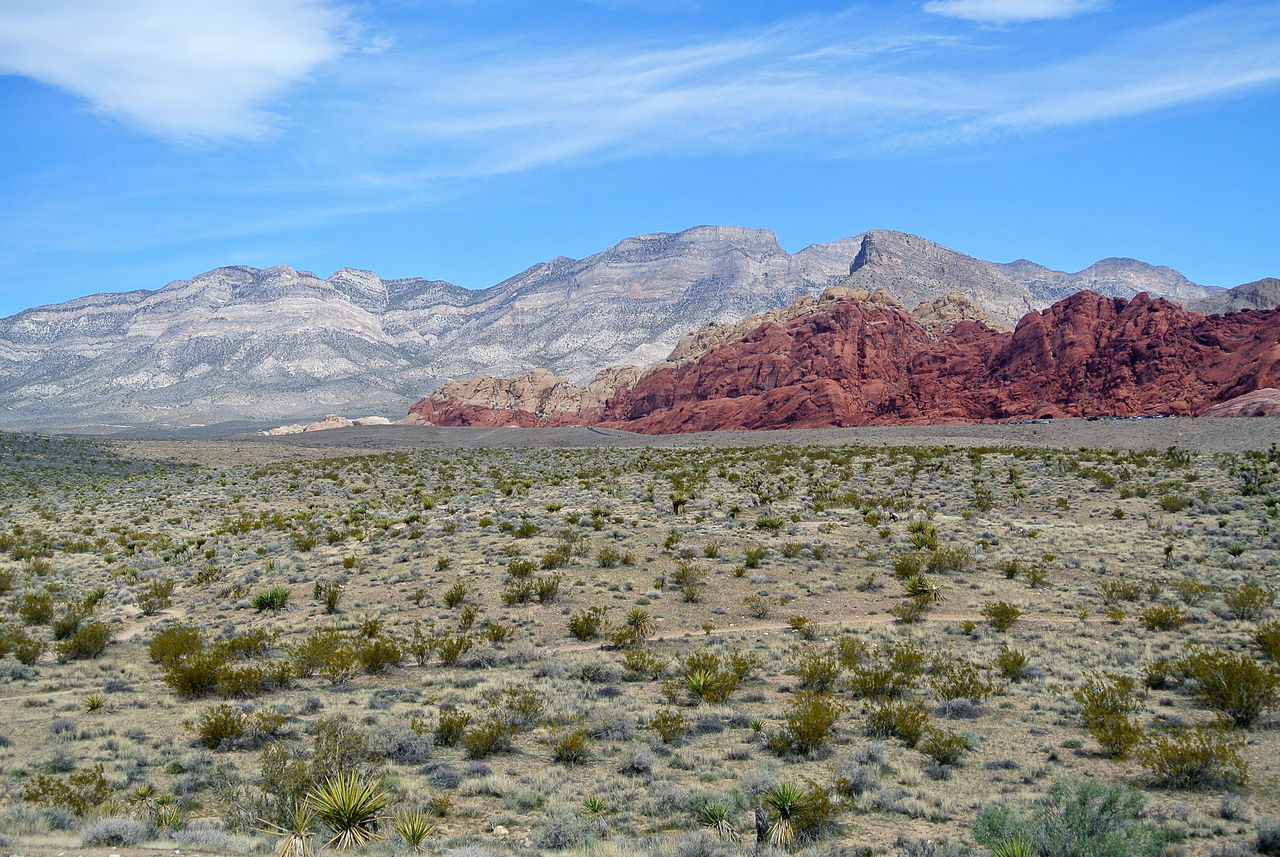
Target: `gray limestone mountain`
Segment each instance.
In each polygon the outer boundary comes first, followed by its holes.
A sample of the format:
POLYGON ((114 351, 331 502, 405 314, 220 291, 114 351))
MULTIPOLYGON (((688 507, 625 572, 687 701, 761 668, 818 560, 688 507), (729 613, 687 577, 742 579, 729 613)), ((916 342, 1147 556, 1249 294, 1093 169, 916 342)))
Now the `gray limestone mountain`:
POLYGON ((1280 278, 1265 278, 1257 281, 1240 285, 1228 290, 1198 300, 1187 302, 1187 308, 1206 314, 1216 314, 1249 309, 1268 309, 1280 306, 1280 278))
MULTIPOLYGON (((1049 304, 1043 284, 1074 277, 1021 262, 1003 266, 977 260, 914 236, 879 230, 788 254, 766 230, 708 226, 630 238, 580 261, 559 256, 491 287, 477 290, 419 278, 384 280, 369 272, 343 268, 327 279, 288 267, 219 269, 151 291, 97 294, 0 319, 0 427, 103 429, 112 425, 184 425, 234 421, 283 422, 330 413, 404 413, 410 403, 449 379, 477 375, 513 376, 539 367, 582 384, 603 367, 621 364, 645 366, 665 358, 683 336, 709 323, 733 324, 748 316, 782 308, 834 285, 886 291, 910 307, 958 291, 997 321, 1012 325, 1025 311, 1049 304)), ((1164 295, 1172 288, 1214 292, 1142 263, 1109 259, 1093 268, 1089 285, 1107 294, 1131 294, 1134 288, 1164 295)))

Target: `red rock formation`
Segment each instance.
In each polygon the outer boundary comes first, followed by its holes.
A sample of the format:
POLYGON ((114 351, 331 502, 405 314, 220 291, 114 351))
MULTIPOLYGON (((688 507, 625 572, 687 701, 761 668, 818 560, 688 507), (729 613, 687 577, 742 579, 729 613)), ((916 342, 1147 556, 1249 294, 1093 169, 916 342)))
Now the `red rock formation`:
POLYGON ((660 364, 609 398, 600 409, 534 414, 486 412, 477 404, 424 400, 413 407, 423 420, 443 424, 557 425, 595 423, 648 433, 735 429, 794 428, 982 421, 1048 417, 1195 414, 1214 404, 1266 387, 1280 387, 1280 311, 1250 311, 1207 317, 1142 294, 1128 301, 1083 291, 1041 312, 1026 314, 1013 332, 999 331, 973 320, 961 320, 944 335, 932 334, 900 306, 856 297, 825 302, 820 311, 761 325, 738 339, 711 347, 690 362, 660 364))

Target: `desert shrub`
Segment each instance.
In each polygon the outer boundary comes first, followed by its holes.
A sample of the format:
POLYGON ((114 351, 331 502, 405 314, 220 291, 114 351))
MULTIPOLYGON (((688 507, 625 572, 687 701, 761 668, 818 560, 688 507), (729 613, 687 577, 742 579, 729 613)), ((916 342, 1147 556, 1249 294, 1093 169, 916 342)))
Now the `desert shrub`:
POLYGON ((836 638, 834 642, 834 654, 841 665, 847 669, 856 669, 871 658, 871 652, 867 645, 855 637, 846 634, 836 638))
POLYGON ((1224 588, 1222 594, 1223 600, 1235 619, 1248 621, 1253 621, 1262 617, 1275 601, 1276 593, 1274 589, 1250 582, 1246 582, 1238 586, 1224 588))
POLYGON ((92 622, 82 627, 73 634, 57 644, 55 648, 59 660, 63 662, 71 660, 84 660, 97 658, 105 649, 113 633, 112 624, 105 622, 92 622))
POLYGON ((910 551, 897 555, 892 562, 891 567, 894 574, 902 580, 920 574, 924 569, 924 559, 918 551, 910 551))
POLYGON ((1114 604, 1120 600, 1135 601, 1141 597, 1142 591, 1140 585, 1132 581, 1106 581, 1099 585, 1099 591, 1104 601, 1108 604, 1114 604))
POLYGON ((1160 497, 1158 503, 1161 509, 1167 512, 1176 512, 1184 510, 1190 505, 1190 501, 1186 498, 1180 495, 1174 494, 1168 494, 1160 497))
POLYGON ((670 744, 682 737, 687 729, 687 721, 683 714, 675 709, 668 708, 656 712, 648 722, 649 728, 656 732, 665 744, 670 744))
POLYGON ((768 548, 764 546, 750 545, 744 549, 744 566, 749 569, 754 569, 759 568, 761 562, 768 552, 768 548))
POLYGON ((530 834, 530 840, 539 853, 550 851, 559 851, 571 848, 588 849, 608 832, 607 822, 601 816, 591 815, 581 815, 565 810, 551 812, 530 834))
POLYGON ((562 578, 559 574, 540 576, 534 583, 534 594, 539 604, 546 604, 554 602, 558 597, 562 578))
POLYGON ((341 585, 335 581, 316 582, 314 593, 317 601, 321 603, 326 614, 333 614, 337 612, 343 590, 341 585))
POLYGON ((260 611, 274 611, 282 609, 286 606, 290 595, 290 590, 283 586, 275 586, 254 595, 250 602, 254 609, 260 611))
POLYGON ((388 668, 399 664, 403 658, 403 653, 399 645, 395 641, 379 636, 365 641, 356 648, 356 656, 365 672, 372 674, 380 674, 388 668))
POLYGON ((1136 684, 1131 677, 1114 674, 1091 673, 1086 675, 1084 684, 1072 693, 1083 709, 1082 715, 1086 727, 1107 755, 1114 758, 1125 758, 1143 737, 1142 727, 1133 716, 1139 706, 1136 697, 1136 684))
POLYGON ((1182 627, 1187 620, 1186 614, 1180 609, 1173 605, 1152 605, 1145 609, 1140 614, 1141 623, 1150 631, 1162 631, 1175 630, 1182 627))
POLYGON ((1159 852, 1165 837, 1144 813, 1144 800, 1141 792, 1118 785, 1107 785, 1092 779, 1079 782, 1058 780, 1031 816, 1024 816, 1003 805, 988 806, 979 812, 973 824, 974 840, 995 852, 1006 843, 1018 840, 1031 844, 1035 857, 1152 857, 1159 852))
POLYGON ((483 759, 490 755, 511 749, 511 727, 505 722, 494 718, 467 731, 463 737, 462 744, 471 759, 483 759))
POLYGON ((1140 761, 1152 774, 1157 784, 1167 787, 1194 789, 1208 788, 1219 789, 1245 785, 1248 778, 1246 763, 1241 753, 1243 739, 1211 726, 1198 725, 1154 732, 1147 737, 1137 754, 1140 761))
POLYGON ((139 591, 136 597, 136 602, 144 616, 151 616, 172 606, 172 595, 176 585, 172 579, 160 578, 150 582, 139 591))
POLYGON ((784 724, 776 731, 767 736, 768 745, 777 753, 811 754, 821 748, 830 738, 840 717, 848 708, 842 703, 821 692, 801 691, 789 699, 784 715, 784 724))
POLYGON ((219 652, 212 649, 204 649, 192 652, 183 657, 162 663, 162 679, 179 695, 186 698, 196 698, 210 694, 215 690, 226 666, 225 657, 219 652))
POLYGON ((53 617, 55 609, 55 603, 51 592, 44 590, 33 592, 25 592, 17 603, 17 612, 27 625, 44 625, 49 623, 53 617))
POLYGON ((63 779, 41 774, 34 775, 25 785, 24 798, 28 803, 48 807, 59 807, 83 817, 103 803, 111 796, 112 790, 103 773, 103 766, 99 763, 92 768, 72 773, 63 779))
POLYGON ((148 651, 151 661, 158 664, 165 664, 180 660, 204 647, 204 641, 201 632, 196 628, 178 623, 166 626, 157 632, 148 645, 148 651))
POLYGON ((578 610, 571 615, 568 621, 568 630, 573 637, 580 640, 589 640, 598 636, 605 623, 606 608, 597 606, 578 610))
POLYGON ((821 693, 832 691, 841 675, 841 666, 838 660, 830 655, 812 651, 804 651, 796 660, 789 671, 798 678, 799 689, 821 693))
POLYGON ((223 664, 218 673, 216 687, 218 694, 226 697, 247 698, 262 692, 268 677, 265 668, 253 665, 237 665, 223 664))
POLYGON ((977 664, 962 658, 940 657, 935 660, 929 680, 929 684, 938 700, 944 702, 957 699, 968 699, 979 702, 987 698, 994 689, 991 680, 983 675, 981 668, 977 664))
POLYGON ((953 765, 957 764, 968 747, 966 739, 962 736, 948 730, 932 728, 928 730, 926 737, 918 744, 918 749, 936 763, 942 765, 953 765))
POLYGON ((456 582, 442 593, 442 599, 447 607, 451 609, 456 608, 464 602, 467 594, 467 588, 462 582, 456 582))
POLYGON ((473 642, 470 636, 466 634, 444 634, 437 638, 435 646, 435 651, 440 660, 442 665, 449 666, 456 665, 460 657, 472 648, 473 642))
POLYGON ((64 640, 77 632, 81 628, 83 621, 93 613, 93 606, 82 602, 67 604, 59 614, 52 619, 51 624, 54 640, 59 641, 64 640))
POLYGON ((1004 601, 988 602, 982 609, 981 614, 986 618, 993 629, 1000 632, 1007 631, 1021 615, 1021 611, 1013 605, 1004 601))
POLYGON ((1255 842, 1255 848, 1257 853, 1273 857, 1280 854, 1280 824, 1274 823, 1265 823, 1260 826, 1255 842))
POLYGON ((503 603, 508 606, 513 606, 521 604, 526 604, 533 600, 535 593, 535 585, 533 580, 527 579, 515 579, 506 584, 500 594, 503 603))
POLYGON ((995 664, 1002 677, 1010 681, 1018 682, 1024 677, 1029 661, 1028 655, 1023 651, 1011 648, 1005 644, 997 654, 995 664))
POLYGON ((968 549, 957 546, 944 546, 933 550, 929 553, 925 565, 926 570, 932 573, 957 573, 972 565, 973 559, 972 554, 968 549))
POLYGON ((1214 590, 1211 585, 1192 578, 1181 578, 1170 585, 1187 606, 1194 606, 1212 594, 1214 590))
POLYGON ((1273 661, 1280 661, 1280 621, 1273 620, 1259 624, 1251 636, 1254 642, 1262 652, 1265 657, 1273 661))
POLYGON ((869 657, 850 668, 848 681, 851 692, 856 696, 871 698, 896 698, 911 689, 924 670, 925 654, 911 639, 905 639, 890 645, 873 657, 869 657))
POLYGON ((238 707, 226 703, 206 708, 197 720, 184 722, 184 727, 196 733, 197 738, 202 745, 214 750, 232 745, 243 736, 249 727, 249 716, 238 707))
POLYGON ((42 636, 35 634, 29 634, 20 628, 11 626, 0 626, 0 657, 10 653, 21 663, 28 666, 34 665, 47 649, 47 643, 42 636))
POLYGON ((602 547, 596 554, 597 565, 601 568, 614 568, 621 562, 621 553, 618 549, 611 546, 602 547))
POLYGON ((1189 681, 1192 694, 1206 707, 1230 719, 1235 725, 1247 728, 1280 702, 1280 672, 1273 666, 1259 663, 1252 657, 1219 649, 1203 649, 1178 660, 1178 669, 1189 681))
POLYGON ((382 838, 376 831, 379 821, 387 819, 381 813, 395 798, 379 781, 364 778, 357 772, 347 772, 340 775, 327 778, 308 792, 305 805, 335 835, 325 843, 337 850, 348 850, 374 842, 382 838))
POLYGON ((649 647, 635 647, 624 650, 621 659, 622 666, 631 676, 654 679, 660 678, 664 673, 669 662, 655 654, 649 647))
POLYGON ((800 784, 791 782, 779 782, 765 790, 760 797, 760 802, 766 813, 769 824, 765 832, 765 839, 768 845, 781 849, 789 849, 798 842, 814 842, 831 827, 837 808, 828 791, 809 779, 800 784))
POLYGON ((288 647, 288 653, 296 675, 302 677, 314 676, 330 661, 334 652, 349 649, 349 643, 345 635, 333 628, 317 628, 301 640, 288 647))
POLYGON ((540 741, 550 749, 553 761, 568 765, 582 764, 589 759, 590 733, 586 728, 570 728, 562 726, 553 726, 549 728, 548 736, 540 741))
POLYGON ((726 702, 737 688, 740 681, 739 674, 714 653, 700 652, 689 655, 680 661, 677 671, 685 689, 700 702, 719 704, 726 702))
POLYGON ((899 738, 910 747, 915 747, 923 737, 930 722, 929 712, 924 703, 918 700, 901 701, 896 699, 872 704, 868 709, 866 717, 866 728, 869 735, 882 738, 890 737, 899 738))
POLYGON ((99 819, 81 830, 80 836, 82 845, 93 847, 136 847, 154 836, 154 831, 149 826, 134 818, 121 817, 99 819))

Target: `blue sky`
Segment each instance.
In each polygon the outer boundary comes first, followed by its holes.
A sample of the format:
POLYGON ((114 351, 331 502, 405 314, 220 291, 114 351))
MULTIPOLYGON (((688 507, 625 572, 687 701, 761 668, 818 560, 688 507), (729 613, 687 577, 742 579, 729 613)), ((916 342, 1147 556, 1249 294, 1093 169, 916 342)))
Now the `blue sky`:
POLYGON ((913 232, 978 257, 1001 261, 1022 257, 1072 271, 1114 254, 1170 265, 1198 282, 1225 286, 1280 273, 1280 3, 1095 0, 943 0, 863 3, 678 0, 387 0, 60 0, 56 3, 0 0, 0 315, 97 291, 153 288, 224 264, 289 265, 327 275, 343 265, 482 288, 554 255, 585 256, 629 235, 720 223, 773 229, 789 251, 879 227, 913 232))

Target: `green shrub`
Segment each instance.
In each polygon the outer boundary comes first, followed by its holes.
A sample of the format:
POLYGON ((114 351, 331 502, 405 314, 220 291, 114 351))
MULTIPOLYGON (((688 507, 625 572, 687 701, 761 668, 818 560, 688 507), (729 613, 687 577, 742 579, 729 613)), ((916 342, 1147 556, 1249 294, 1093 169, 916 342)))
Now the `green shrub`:
POLYGON ((501 720, 491 719, 465 733, 462 740, 463 746, 469 757, 475 759, 481 759, 496 753, 510 750, 512 735, 510 726, 501 720))
POLYGON ((52 593, 45 590, 24 593, 17 605, 17 612, 27 625, 42 625, 49 624, 54 615, 55 605, 52 593))
POLYGON ((784 725, 778 730, 768 735, 767 740, 770 748, 779 753, 811 754, 821 748, 830 738, 840 717, 848 709, 843 703, 823 693, 810 691, 802 691, 793 695, 789 701, 784 716, 784 725))
POLYGON ((1265 713, 1280 704, 1280 674, 1274 666, 1259 663, 1250 656, 1217 649, 1203 649, 1178 660, 1178 670, 1189 680, 1191 693, 1206 707, 1230 719, 1235 725, 1246 728, 1254 724, 1265 713))
POLYGON ((1254 642, 1262 652, 1265 657, 1273 661, 1280 661, 1280 621, 1273 620, 1259 624, 1251 636, 1254 642))
POLYGON ((92 615, 93 606, 82 603, 73 603, 65 606, 63 610, 51 622, 51 627, 55 641, 62 641, 79 631, 85 619, 92 615))
POLYGON ((464 602, 467 594, 467 588, 462 582, 456 582, 442 594, 442 599, 447 607, 451 609, 456 608, 464 602))
POLYGON ((225 703, 207 708, 196 721, 185 721, 183 725, 189 730, 195 732, 200 743, 207 748, 215 750, 232 744, 243 737, 249 726, 249 716, 236 706, 225 703))
POLYGON ((607 546, 598 550, 596 558, 599 568, 614 568, 621 562, 621 552, 617 549, 611 546, 607 546))
POLYGON ((172 602, 172 595, 176 585, 172 579, 159 578, 150 582, 138 593, 136 598, 137 604, 144 616, 151 616, 171 606, 172 602))
POLYGON ((995 664, 1002 677, 1010 681, 1016 682, 1021 680, 1024 676, 1030 659, 1027 654, 1021 650, 1013 649, 1005 645, 997 655, 995 664))
POLYGON ((991 680, 985 676, 978 665, 962 658, 940 657, 935 660, 929 680, 929 684, 938 700, 944 702, 959 699, 968 699, 979 702, 987 698, 994 689, 991 680))
POLYGON ((1152 774, 1157 784, 1165 787, 1191 789, 1219 789, 1244 786, 1248 780, 1247 766, 1241 752, 1244 742, 1243 738, 1209 726, 1198 725, 1155 732, 1149 735, 1137 753, 1139 760, 1152 774))
POLYGON ((578 610, 571 615, 568 621, 568 630, 573 637, 580 640, 589 640, 597 637, 604 626, 606 615, 606 607, 595 606, 578 610))
POLYGON ((290 595, 290 590, 283 586, 276 586, 255 594, 251 600, 251 605, 259 612, 269 610, 274 611, 282 609, 286 606, 290 595))
POLYGON ((1253 583, 1247 582, 1238 586, 1224 588, 1222 594, 1223 600, 1234 617, 1239 620, 1254 621, 1262 617, 1275 601, 1276 593, 1274 589, 1253 583))
POLYGON ((988 622, 994 630, 1002 632, 1008 630, 1021 615, 1021 611, 1013 605, 1004 601, 988 602, 981 611, 982 615, 987 618, 988 622))
POLYGON ((948 730, 934 728, 929 730, 923 741, 919 744, 918 749, 935 762, 941 765, 953 765, 957 764, 968 747, 966 739, 962 736, 948 730))
POLYGON ((41 774, 35 775, 24 786, 24 798, 27 802, 40 806, 63 808, 81 817, 86 816, 106 802, 112 794, 112 790, 104 775, 102 763, 98 763, 93 768, 72 773, 65 778, 57 778, 41 774))
POLYGON ((974 840, 995 852, 1004 843, 1019 840, 1032 844, 1036 857, 1154 857, 1159 851, 1165 838, 1157 826, 1144 814, 1144 800, 1141 792, 1118 785, 1106 785, 1093 779, 1080 782, 1057 781, 1032 815, 1023 816, 1002 805, 988 806, 979 812, 973 824, 974 840))
POLYGON ((1186 614, 1179 608, 1172 605, 1154 605, 1143 610, 1140 615, 1141 623, 1150 631, 1162 631, 1175 630, 1181 628, 1187 620, 1186 614))
POLYGON ((1161 509, 1167 512, 1176 512, 1184 510, 1190 505, 1190 501, 1181 495, 1171 494, 1160 496, 1158 503, 1161 509))
POLYGON ((1072 693, 1083 709, 1082 715, 1086 727, 1107 755, 1113 758, 1125 758, 1142 739, 1144 731, 1132 715, 1140 708, 1136 696, 1136 682, 1126 675, 1096 673, 1086 674, 1084 684, 1072 693))
POLYGON ((106 622, 92 622, 82 627, 73 634, 60 642, 55 647, 59 661, 94 659, 103 653, 113 634, 113 626, 106 622))
POLYGON ((462 655, 471 649, 473 644, 470 636, 465 634, 444 634, 437 638, 435 650, 443 666, 454 666, 462 655))
POLYGON ((589 757, 590 735, 588 730, 580 727, 572 729, 559 726, 554 726, 549 729, 548 737, 540 741, 550 749, 553 761, 563 764, 570 765, 581 764, 587 761, 589 757))
POLYGON ((403 653, 399 645, 395 641, 379 636, 365 641, 356 648, 356 657, 364 671, 370 674, 379 674, 385 671, 388 667, 397 665, 403 660, 403 653))
POLYGON ((221 652, 209 648, 193 652, 183 657, 162 662, 162 679, 179 695, 186 698, 196 698, 212 693, 217 686, 226 664, 225 659, 221 652))
POLYGON ((683 714, 677 710, 669 708, 657 711, 648 723, 649 727, 659 735, 664 744, 670 744, 682 737, 688 725, 683 714))
POLYGON ((205 644, 201 632, 196 628, 178 623, 161 628, 148 644, 148 653, 153 663, 166 664, 180 660, 202 649, 205 644))
POLYGON ((930 718, 928 708, 919 700, 902 701, 890 700, 870 705, 866 718, 866 726, 869 736, 885 738, 890 737, 902 739, 908 747, 914 747, 920 742, 929 726, 930 718))
POLYGON ((797 657, 790 670, 791 674, 798 676, 799 689, 821 693, 832 691, 840 677, 842 669, 838 660, 830 655, 812 651, 805 651, 797 657))
POLYGON ((337 612, 342 593, 342 586, 334 581, 316 582, 314 592, 316 600, 320 602, 326 614, 333 614, 337 612))
POLYGON ((442 709, 439 714, 433 742, 438 746, 455 746, 464 738, 465 731, 471 720, 471 714, 455 709, 442 709))

